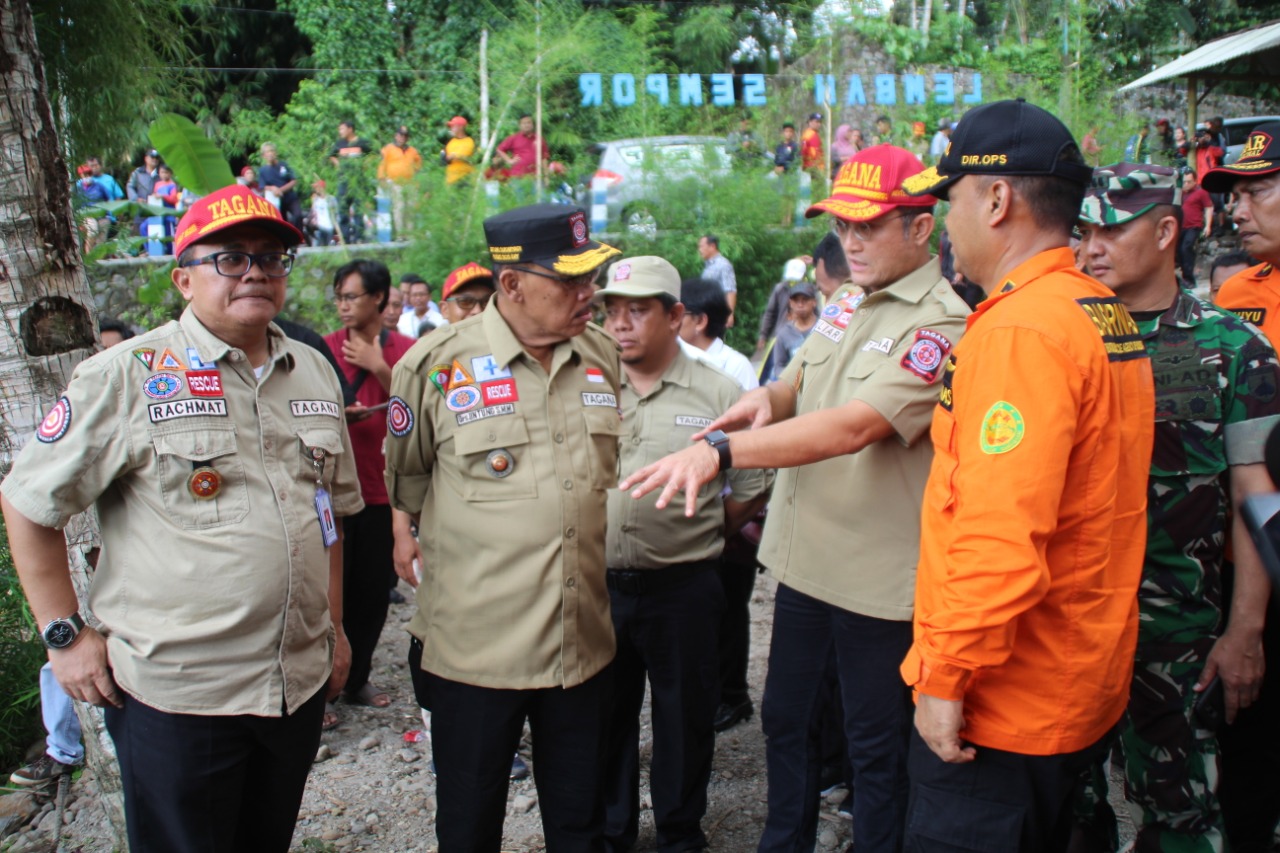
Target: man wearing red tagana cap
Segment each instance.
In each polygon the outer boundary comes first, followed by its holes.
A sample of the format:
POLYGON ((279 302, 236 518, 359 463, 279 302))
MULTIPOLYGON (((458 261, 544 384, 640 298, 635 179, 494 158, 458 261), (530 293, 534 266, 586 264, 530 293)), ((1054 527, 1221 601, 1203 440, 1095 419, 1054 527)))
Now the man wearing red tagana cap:
POLYGON ((758 558, 779 580, 762 712, 768 774, 768 814, 759 852, 813 850, 818 819, 819 751, 814 740, 828 666, 838 673, 850 761, 857 781, 853 829, 859 851, 900 851, 908 790, 906 762, 911 700, 896 671, 910 644, 921 500, 932 454, 926 434, 947 356, 962 333, 968 308, 942 276, 939 263, 929 252, 934 198, 908 196, 901 183, 925 167, 905 149, 880 144, 857 153, 840 168, 831 197, 808 209, 808 217, 829 213, 849 263, 852 288, 835 292, 817 324, 778 380, 749 393, 697 435, 703 442, 642 468, 620 485, 638 497, 664 486, 657 505, 662 508, 682 490, 689 516, 701 487, 727 468, 779 468, 758 558))
POLYGON ((342 631, 340 518, 363 508, 342 414, 343 398, 334 373, 317 351, 286 338, 271 322, 280 309, 300 234, 270 203, 235 184, 197 201, 179 222, 173 282, 189 305, 180 319, 82 362, 0 488, 14 559, 58 680, 70 697, 102 706, 119 757, 131 851, 287 851, 319 734, 326 693, 336 693, 346 679, 350 651, 342 631), (96 503, 104 545, 87 599, 93 614, 86 625, 69 578, 62 528, 71 516, 96 503))

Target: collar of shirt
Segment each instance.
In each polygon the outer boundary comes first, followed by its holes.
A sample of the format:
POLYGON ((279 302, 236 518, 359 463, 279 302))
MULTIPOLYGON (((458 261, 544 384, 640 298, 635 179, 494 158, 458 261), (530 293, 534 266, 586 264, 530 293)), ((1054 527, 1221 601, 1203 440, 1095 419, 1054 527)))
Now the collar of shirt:
MULTIPOLYGON (((481 321, 487 339, 492 350, 492 356, 499 366, 505 368, 526 353, 523 347, 498 309, 498 299, 494 298, 481 316, 481 321)), ((549 375, 554 376, 557 368, 573 357, 581 361, 581 354, 576 338, 571 338, 556 345, 549 375)))
POLYGON ((1248 271, 1251 277, 1255 280, 1262 280, 1267 278, 1272 274, 1274 267, 1272 263, 1264 263, 1248 271))
MULTIPOLYGON (((231 346, 208 330, 196 316, 189 306, 180 317, 179 323, 194 343, 202 361, 212 364, 220 360, 232 350, 231 346)), ((283 361, 285 369, 291 372, 295 365, 294 357, 289 350, 288 339, 274 323, 268 326, 266 332, 268 339, 270 355, 269 360, 283 361)))
POLYGON ((941 277, 941 269, 939 259, 932 255, 928 262, 902 278, 883 288, 867 296, 866 301, 871 304, 872 300, 881 301, 892 298, 905 302, 917 304, 934 289, 941 277))
POLYGON ((1029 283, 1052 272, 1063 269, 1075 269, 1074 252, 1066 246, 1041 252, 1025 261, 1001 279, 1002 283, 981 302, 969 317, 967 327, 970 327, 984 314, 1003 299, 1023 288, 1029 283))
MULTIPOLYGON (((692 364, 695 357, 689 355, 685 349, 688 345, 681 341, 682 345, 674 358, 657 382, 644 394, 636 394, 642 399, 655 395, 665 385, 669 383, 686 388, 692 387, 692 364)), ((622 372, 622 387, 632 387, 625 368, 622 372)))
POLYGON ((1203 323, 1205 318, 1202 303, 1188 292, 1179 288, 1177 296, 1172 305, 1160 316, 1156 325, 1144 338, 1149 339, 1155 337, 1159 326, 1164 326, 1178 328, 1194 328, 1203 323))

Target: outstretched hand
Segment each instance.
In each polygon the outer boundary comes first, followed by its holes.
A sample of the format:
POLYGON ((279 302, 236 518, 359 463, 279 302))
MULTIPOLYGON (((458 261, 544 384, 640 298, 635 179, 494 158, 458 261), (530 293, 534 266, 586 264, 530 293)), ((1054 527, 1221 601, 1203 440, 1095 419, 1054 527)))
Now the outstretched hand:
POLYGON ((634 472, 620 483, 619 489, 630 490, 633 498, 638 499, 661 487, 662 491, 656 503, 657 508, 664 509, 678 493, 683 491, 685 496, 684 516, 691 517, 695 514, 697 494, 701 487, 715 478, 719 472, 719 453, 707 443, 699 441, 698 443, 661 459, 634 472))

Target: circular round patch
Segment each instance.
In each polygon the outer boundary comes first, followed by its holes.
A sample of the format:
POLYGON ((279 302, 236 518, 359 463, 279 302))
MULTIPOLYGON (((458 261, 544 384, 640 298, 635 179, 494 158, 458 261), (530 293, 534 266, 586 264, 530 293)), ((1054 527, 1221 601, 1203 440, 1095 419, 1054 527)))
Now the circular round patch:
POLYGON ((446 397, 446 405, 449 410, 456 412, 464 412, 475 408, 481 400, 481 395, 478 389, 473 386, 462 386, 449 391, 446 397))
POLYGON ((573 235, 575 243, 583 243, 587 241, 587 225, 583 219, 579 218, 573 222, 573 235))
POLYGON ((213 467, 203 466, 194 470, 188 479, 188 488, 193 497, 198 500, 210 500, 216 497, 220 491, 222 480, 221 476, 213 467))
POLYGON ((37 428, 36 435, 37 439, 45 443, 51 443, 61 438, 66 432, 70 425, 72 416, 70 403, 66 396, 62 396, 47 413, 37 428))
POLYGON ((413 430, 414 420, 413 412, 405 401, 397 396, 392 396, 388 404, 387 413, 388 430, 394 437, 403 437, 413 430))
POLYGON ((943 357, 942 349, 938 343, 928 338, 922 338, 914 342, 909 351, 909 357, 913 365, 923 372, 932 373, 941 364, 943 357))
POLYGON ((496 478, 504 478, 510 475, 514 469, 514 458, 506 448, 500 448, 492 451, 486 456, 486 468, 491 475, 496 478))
POLYGON ((829 319, 839 316, 843 311, 841 305, 833 303, 824 308, 821 314, 823 318, 829 319))
POLYGON ((1011 451, 1019 445, 1025 434, 1025 422, 1018 409, 1006 401, 997 401, 987 412, 983 421, 980 436, 980 443, 982 451, 987 454, 1002 454, 1011 451))
POLYGON ((176 374, 162 372, 151 375, 144 383, 143 388, 145 394, 149 397, 159 400, 169 399, 182 391, 182 381, 176 374))

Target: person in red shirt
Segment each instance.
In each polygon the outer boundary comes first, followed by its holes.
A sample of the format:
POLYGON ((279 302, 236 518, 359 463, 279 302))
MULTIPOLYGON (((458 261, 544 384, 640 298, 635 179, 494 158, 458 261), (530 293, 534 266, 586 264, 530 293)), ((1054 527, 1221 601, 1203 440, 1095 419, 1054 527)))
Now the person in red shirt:
MULTIPOLYGON (((1196 173, 1201 176, 1221 165, 1225 154, 1225 143, 1223 133, 1223 117, 1217 116, 1208 120, 1205 127, 1198 132, 1194 140, 1195 152, 1196 173)), ((1211 196, 1214 206, 1216 225, 1219 229, 1226 226, 1225 202, 1228 194, 1213 192, 1211 196)))
POLYGON ((1137 325, 1113 293, 1075 268, 1069 242, 1092 173, 1070 132, 1056 117, 1027 102, 1008 100, 976 107, 962 118, 939 165, 903 183, 906 192, 947 198, 951 205, 947 220, 958 271, 990 293, 971 316, 945 367, 931 434, 935 453, 925 493, 914 615, 914 643, 899 670, 918 698, 908 768, 912 783, 904 849, 1065 851, 1082 772, 1105 757, 1126 706, 1138 631, 1137 595, 1144 552, 1147 471, 1152 451, 1155 408, 1153 375, 1137 325))
POLYGON ((535 174, 537 170, 537 163, 540 157, 545 167, 550 157, 550 150, 543 138, 535 136, 534 121, 532 115, 524 114, 519 119, 519 130, 502 141, 496 150, 496 155, 506 165, 509 177, 521 177, 535 174))
POLYGON ((1181 273, 1184 287, 1193 290, 1196 286, 1195 271, 1196 249, 1197 242, 1202 233, 1207 240, 1211 233, 1213 202, 1208 192, 1198 185, 1195 172, 1189 169, 1184 172, 1182 185, 1183 191, 1181 210, 1181 230, 1177 253, 1177 260, 1181 273))
MULTIPOLYGON (((388 606, 388 578, 393 569, 393 524, 391 508, 383 476, 385 462, 383 452, 392 368, 414 343, 412 339, 382 327, 382 318, 391 290, 391 276, 384 263, 368 260, 354 260, 336 270, 334 281, 334 297, 343 327, 324 338, 355 393, 356 404, 347 408, 347 425, 365 508, 344 522, 343 626, 352 647, 352 664, 344 691, 349 701, 381 708, 390 704, 390 697, 369 682, 373 654, 385 622, 388 606)), ((326 709, 325 727, 336 725, 336 714, 330 707, 326 709)))
POLYGON ((813 113, 809 115, 807 125, 801 136, 801 149, 802 167, 806 170, 822 170, 824 159, 824 150, 820 132, 823 119, 822 113, 813 113))

